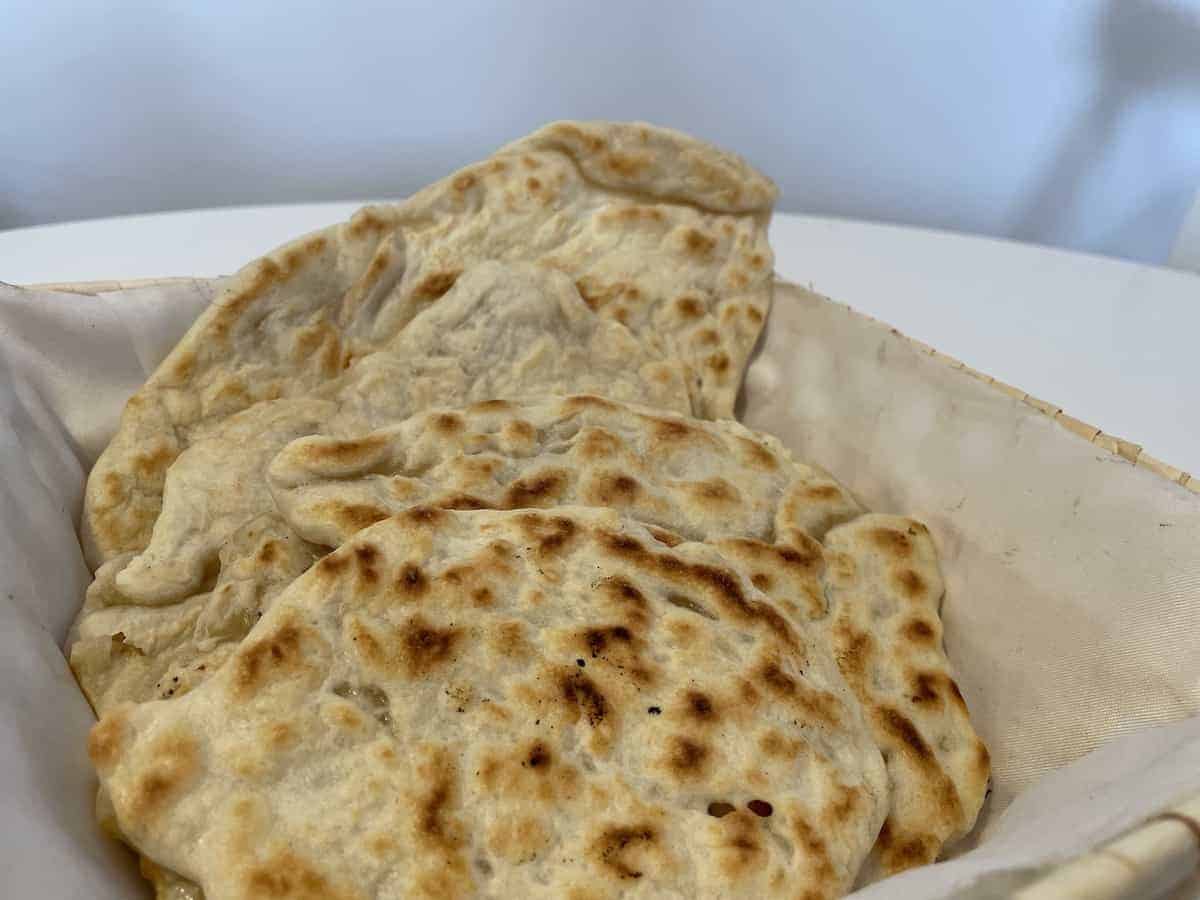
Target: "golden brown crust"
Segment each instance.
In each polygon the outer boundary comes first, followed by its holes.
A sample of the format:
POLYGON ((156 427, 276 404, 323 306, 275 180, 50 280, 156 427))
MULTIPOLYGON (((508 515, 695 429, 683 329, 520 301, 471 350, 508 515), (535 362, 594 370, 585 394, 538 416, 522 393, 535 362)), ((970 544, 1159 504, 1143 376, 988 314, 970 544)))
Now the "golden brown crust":
POLYGON ((296 441, 276 457, 268 471, 274 499, 289 521, 308 539, 332 546, 389 512, 397 512, 419 502, 450 509, 511 509, 580 503, 618 508, 675 535, 706 538, 728 535, 757 538, 765 549, 773 541, 784 542, 779 549, 761 550, 787 564, 818 565, 820 549, 806 532, 818 537, 830 526, 859 514, 860 506, 832 479, 794 461, 778 443, 730 423, 709 423, 652 413, 639 407, 589 395, 573 395, 562 399, 506 402, 499 406, 434 410, 349 443, 369 442, 373 450, 356 465, 342 462, 341 439, 313 437, 296 441))

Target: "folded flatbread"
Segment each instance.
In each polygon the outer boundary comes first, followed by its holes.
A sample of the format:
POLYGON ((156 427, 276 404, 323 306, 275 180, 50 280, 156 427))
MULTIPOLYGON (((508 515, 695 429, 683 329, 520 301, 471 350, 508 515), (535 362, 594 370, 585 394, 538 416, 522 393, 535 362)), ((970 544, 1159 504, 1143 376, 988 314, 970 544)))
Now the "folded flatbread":
POLYGON ((539 394, 603 388, 608 394, 681 411, 691 408, 681 364, 649 354, 623 325, 600 317, 583 302, 571 281, 559 272, 530 265, 487 262, 467 272, 438 304, 419 315, 387 345, 308 395, 260 402, 214 425, 171 464, 164 483, 162 508, 148 546, 139 553, 119 556, 102 566, 69 639, 69 659, 93 707, 101 712, 114 702, 173 696, 208 672, 230 642, 241 638, 275 595, 316 558, 315 548, 280 527, 264 470, 276 452, 296 437, 322 430, 353 433, 407 416, 436 402, 471 402, 501 395, 539 394), (231 607, 222 591, 227 582, 239 584, 238 602, 231 607), (248 540, 244 531, 270 530, 269 540, 248 540))
POLYGON ((731 416, 743 369, 770 307, 772 259, 765 232, 776 193, 773 183, 732 154, 677 132, 637 123, 561 123, 548 126, 418 193, 401 205, 365 208, 349 221, 294 241, 243 268, 129 402, 115 436, 89 475, 80 537, 92 568, 121 553, 143 550, 159 513, 166 470, 180 453, 229 417, 262 401, 307 395, 397 336, 421 311, 440 302, 460 276, 484 261, 528 262, 563 272, 599 316, 626 325, 640 344, 685 366, 694 413, 709 418, 731 416))

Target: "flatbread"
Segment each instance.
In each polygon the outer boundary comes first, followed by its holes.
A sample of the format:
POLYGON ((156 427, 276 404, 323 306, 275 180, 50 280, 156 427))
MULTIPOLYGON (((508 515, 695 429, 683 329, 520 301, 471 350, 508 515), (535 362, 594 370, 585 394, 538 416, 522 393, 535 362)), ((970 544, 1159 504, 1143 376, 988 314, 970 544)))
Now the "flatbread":
POLYGON ((829 527, 862 514, 862 508, 831 476, 796 461, 777 440, 728 420, 713 424, 589 394, 532 401, 490 401, 465 408, 439 407, 393 426, 348 439, 315 434, 289 443, 271 463, 268 474, 278 509, 296 531, 312 542, 335 547, 367 525, 418 503, 465 509, 577 505, 613 507, 694 541, 734 536, 786 542, 797 529, 819 539, 829 527))
POLYGON ((299 239, 244 267, 128 403, 115 436, 89 475, 80 537, 92 568, 119 554, 144 549, 159 511, 166 470, 179 454, 230 416, 264 400, 306 395, 364 356, 386 346, 420 312, 441 299, 463 273, 484 261, 532 262, 564 272, 599 316, 626 324, 639 342, 686 367, 698 415, 711 418, 731 416, 742 372, 770 307, 772 259, 765 232, 777 190, 770 181, 733 155, 674 131, 637 123, 555 123, 418 193, 403 204, 366 208, 344 223, 299 239))
POLYGON ((304 394, 341 373, 353 355, 374 349, 367 317, 355 314, 363 304, 393 290, 403 272, 404 257, 390 219, 379 208, 366 208, 345 223, 299 238, 242 269, 126 404, 114 437, 94 465, 86 485, 80 538, 87 560, 94 570, 115 556, 145 548, 160 507, 166 470, 184 449, 228 417, 260 401, 304 394))
POLYGON ((671 530, 682 538, 710 541, 725 556, 740 565, 780 609, 808 620, 822 633, 868 715, 869 724, 887 762, 894 802, 868 873, 871 880, 929 862, 972 827, 984 800, 990 773, 989 753, 972 726, 943 648, 939 609, 944 591, 933 544, 925 525, 910 519, 866 513, 835 480, 793 459, 777 440, 730 422, 700 423, 587 396, 541 403, 498 403, 476 408, 431 410, 395 427, 347 441, 315 436, 291 442, 272 462, 269 476, 280 513, 299 534, 316 543, 338 545, 364 526, 419 502, 452 507, 556 506, 561 503, 616 507, 635 519, 671 530), (512 443, 513 433, 528 434, 526 442, 512 443))
POLYGON ((872 735, 883 753, 892 790, 888 817, 858 883, 865 884, 936 860, 942 850, 972 830, 986 796, 990 775, 990 754, 973 726, 943 646, 940 607, 944 592, 935 548, 926 526, 910 518, 869 513, 832 528, 824 537, 824 547, 796 544, 807 567, 754 541, 727 539, 715 542, 721 554, 751 574, 753 582, 779 606, 795 616, 806 617, 832 651, 840 669, 864 709, 872 735))
POLYGON ((892 792, 891 808, 864 878, 870 881, 934 861, 942 849, 971 831, 986 795, 990 776, 990 755, 974 729, 942 645, 942 626, 939 614, 944 588, 932 539, 926 526, 909 518, 872 514, 835 528, 826 535, 827 591, 831 610, 823 627, 840 668, 865 709, 872 731, 887 763, 892 792))
POLYGON ((774 608, 744 574, 705 544, 662 545, 646 529, 607 510, 460 512, 420 507, 362 532, 287 588, 218 674, 181 699, 118 707, 90 734, 89 753, 111 798, 120 829, 141 853, 201 885, 210 900, 252 896, 327 897, 835 897, 848 889, 879 828, 888 798, 882 760, 833 661, 809 627, 774 608))
POLYGON ((230 536, 220 551, 220 575, 213 587, 177 604, 153 606, 132 604, 116 587, 115 577, 129 561, 128 555, 112 559, 98 570, 68 640, 68 657, 76 678, 93 708, 99 714, 124 701, 182 696, 220 666, 280 592, 313 564, 327 549, 303 541, 277 515, 264 515, 245 524, 230 536))
MULTIPOLYGON (((261 402, 218 423, 177 458, 166 473, 162 509, 148 546, 139 554, 119 557, 121 565, 106 564, 96 592, 105 597, 103 604, 85 603, 74 633, 90 641, 85 647, 69 642, 69 656, 86 694, 107 704, 124 700, 146 700, 176 686, 157 683, 165 673, 191 684, 200 676, 195 657, 212 636, 197 631, 212 583, 233 566, 253 582, 260 548, 232 538, 247 525, 275 513, 265 476, 266 466, 279 449, 295 438, 324 428, 349 433, 405 417, 435 402, 468 402, 506 394, 550 393, 602 387, 613 396, 639 400, 669 409, 690 409, 689 394, 680 365, 653 357, 624 326, 591 312, 569 279, 559 272, 529 265, 487 262, 464 274, 440 302, 422 313, 387 346, 307 396, 261 402), (125 669, 129 652, 157 657, 136 665, 147 677, 125 677, 106 671, 106 661, 125 669), (173 640, 145 643, 131 637, 151 618, 157 631, 170 628, 173 640), (98 648, 114 641, 120 644, 118 655, 98 648)), ((265 581, 276 581, 277 559, 262 565, 258 610, 273 596, 265 581)))
POLYGON ((152 884, 155 894, 155 900, 205 900, 203 892, 197 885, 154 863, 142 855, 139 859, 139 872, 152 884))

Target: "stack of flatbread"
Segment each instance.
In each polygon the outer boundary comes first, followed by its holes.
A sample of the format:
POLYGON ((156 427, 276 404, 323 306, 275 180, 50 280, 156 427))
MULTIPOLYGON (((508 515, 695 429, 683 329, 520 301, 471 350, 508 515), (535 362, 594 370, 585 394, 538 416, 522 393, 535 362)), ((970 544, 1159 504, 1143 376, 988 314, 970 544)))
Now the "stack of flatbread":
POLYGON ((346 223, 303 238, 242 269, 134 397, 88 481, 81 539, 96 573, 69 641, 70 664, 100 719, 90 737, 101 822, 136 850, 160 898, 398 898, 837 897, 864 883, 929 861, 972 828, 989 780, 988 752, 973 730, 941 644, 941 576, 929 532, 915 520, 866 512, 830 474, 796 460, 777 440, 732 421, 742 374, 770 311, 774 277, 766 232, 776 188, 740 158, 676 132, 641 124, 555 123, 391 207, 367 207, 346 223))

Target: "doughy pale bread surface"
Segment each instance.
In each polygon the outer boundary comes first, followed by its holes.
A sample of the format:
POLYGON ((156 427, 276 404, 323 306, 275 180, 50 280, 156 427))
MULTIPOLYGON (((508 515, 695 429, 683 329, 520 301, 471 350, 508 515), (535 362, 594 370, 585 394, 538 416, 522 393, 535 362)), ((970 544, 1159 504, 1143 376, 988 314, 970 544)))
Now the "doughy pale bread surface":
POLYGON ((166 471, 176 457, 194 441, 224 419, 260 401, 306 393, 341 372, 353 353, 374 345, 367 341, 368 323, 353 315, 364 297, 392 290, 403 270, 403 254, 393 247, 395 235, 382 213, 368 207, 347 222, 295 240, 242 269, 125 406, 116 434, 89 474, 80 536, 88 562, 95 568, 116 555, 144 548, 158 513, 166 471), (338 315, 344 297, 349 302, 345 321, 338 315))
POLYGON ((342 378, 322 388, 321 394, 336 396, 341 412, 332 427, 344 432, 377 423, 398 421, 432 405, 535 394, 540 395, 599 390, 616 400, 640 403, 685 414, 694 411, 687 367, 677 359, 661 355, 624 326, 590 310, 571 280, 560 272, 533 264, 484 262, 465 272, 439 302, 415 318, 380 352, 365 357, 342 378))
POLYGON ((882 760, 832 659, 811 627, 774 607, 742 571, 705 544, 668 545, 611 510, 464 512, 418 507, 361 532, 287 588, 217 674, 183 698, 117 707, 93 729, 88 746, 123 833, 143 854, 201 885, 210 900, 253 896, 390 897, 834 897, 848 889, 883 820, 888 790, 882 760))
POLYGON ((284 246, 242 269, 126 406, 117 433, 89 475, 81 533, 86 555, 94 568, 117 554, 143 549, 159 512, 165 470, 182 451, 229 416, 264 400, 306 395, 373 351, 383 348, 423 310, 438 302, 464 273, 484 261, 531 262, 565 273, 599 316, 626 324, 639 342, 685 367, 697 415, 708 418, 731 416, 743 369, 770 307, 772 259, 765 232, 776 191, 771 182, 735 156, 680 133, 637 123, 562 123, 553 124, 416 194, 402 205, 365 208, 352 219, 284 246))
POLYGON ((275 458, 267 471, 278 509, 299 534, 316 543, 335 547, 364 526, 418 503, 464 509, 576 505, 613 507, 694 541, 733 536, 788 542, 796 528, 818 538, 831 526, 859 515, 863 510, 835 480, 797 461, 774 439, 730 421, 706 422, 588 394, 534 401, 495 400, 463 408, 440 406, 391 427, 346 439, 316 435, 292 441, 275 458))
POLYGON ((327 551, 302 540, 275 515, 264 515, 240 527, 223 545, 220 555, 221 573, 214 587, 177 604, 148 606, 131 604, 116 587, 115 577, 128 562, 128 556, 115 557, 99 569, 67 641, 69 663, 92 707, 100 714, 121 702, 180 696, 214 672, 269 606, 275 596, 327 551))
MULTIPOLYGON (((241 578, 262 580, 257 611, 272 595, 265 582, 277 582, 280 559, 238 555, 275 552, 230 539, 251 522, 275 514, 264 471, 275 453, 294 438, 322 429, 357 433, 378 423, 401 419, 435 402, 468 402, 496 396, 564 392, 602 387, 613 396, 681 410, 691 407, 680 365, 656 359, 620 324, 600 318, 583 303, 571 282, 560 273, 524 264, 484 263, 464 275, 438 304, 422 313, 386 347, 308 396, 261 402, 216 424, 174 461, 165 478, 162 507, 148 546, 140 553, 105 565, 103 612, 98 603, 86 603, 74 631, 90 638, 74 670, 89 697, 108 704, 126 699, 140 701, 183 687, 157 681, 165 672, 189 685, 198 677, 193 658, 214 637, 198 630, 213 577, 222 578, 231 566, 242 570, 241 578), (130 635, 152 618, 158 630, 173 628, 172 641, 139 642, 130 635), (112 676, 105 662, 155 675, 155 680, 112 676), (109 635, 116 651, 96 650, 109 635), (138 662, 132 655, 159 657, 138 662), (151 617, 146 606, 162 608, 151 617)), ((70 657, 74 663, 78 651, 71 641, 70 657)))
POLYGON ((686 412, 690 407, 685 379, 679 366, 653 359, 621 325, 601 319, 587 308, 565 275, 531 266, 485 263, 465 275, 439 304, 419 316, 383 350, 369 356, 345 374, 307 396, 260 403, 226 420, 186 451, 166 473, 163 508, 146 549, 117 577, 117 584, 132 601, 151 604, 174 601, 196 588, 224 539, 246 521, 273 508, 262 472, 274 453, 295 437, 325 428, 337 433, 356 433, 382 423, 402 419, 435 403, 458 403, 531 393, 558 393, 602 387, 613 396, 686 412))

